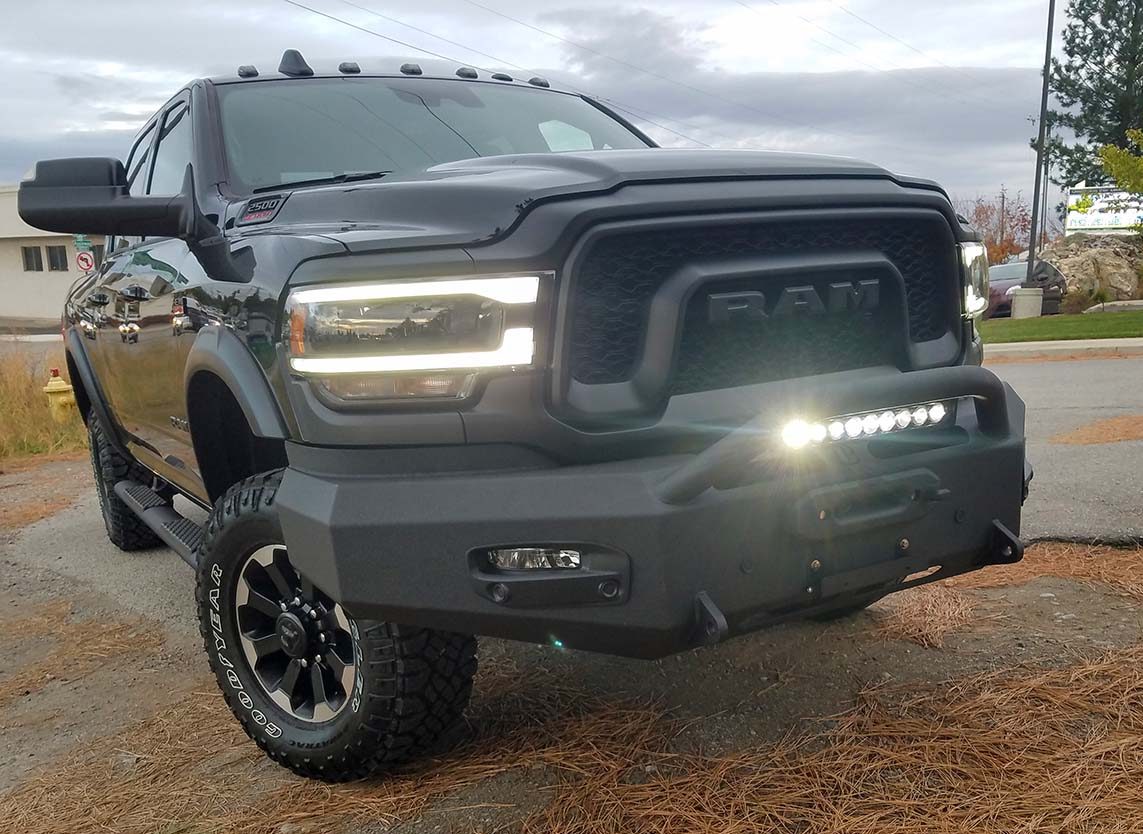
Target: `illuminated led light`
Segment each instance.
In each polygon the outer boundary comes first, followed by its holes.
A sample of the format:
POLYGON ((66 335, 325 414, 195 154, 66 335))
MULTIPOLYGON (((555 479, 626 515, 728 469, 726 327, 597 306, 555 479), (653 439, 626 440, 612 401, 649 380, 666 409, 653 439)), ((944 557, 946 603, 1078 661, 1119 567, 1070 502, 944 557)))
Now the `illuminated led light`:
POLYGON ((879 420, 877 414, 867 414, 862 419, 862 427, 864 432, 869 435, 872 435, 877 433, 879 429, 879 420))
POLYGON ((895 425, 895 416, 893 412, 889 411, 885 411, 878 418, 879 427, 882 432, 887 432, 892 431, 895 425))
POLYGON ((453 353, 346 357, 294 357, 290 359, 291 368, 300 373, 325 374, 425 371, 456 369, 473 369, 527 365, 532 363, 534 351, 533 328, 508 328, 503 335, 501 345, 494 350, 453 353))
POLYGON ((811 440, 812 435, 811 426, 806 422, 802 420, 793 420, 786 424, 782 429, 781 436, 784 443, 789 447, 793 449, 798 449, 807 445, 811 440))
POLYGON ((913 421, 916 426, 920 426, 924 425, 928 418, 928 410, 922 406, 915 409, 912 414, 913 421))
POLYGON ((813 423, 810 428, 810 432, 811 438, 814 443, 820 443, 825 441, 828 433, 827 427, 823 424, 819 423, 813 423))
POLYGON ((928 412, 929 420, 933 423, 938 423, 943 420, 947 413, 946 407, 941 403, 936 403, 928 406, 928 412))
POLYGON ((828 431, 830 438, 834 440, 840 440, 846 433, 846 427, 844 423, 836 419, 829 424, 828 431))
POLYGON ((476 295, 506 304, 536 303, 538 295, 540 276, 513 276, 508 277, 439 280, 361 285, 349 285, 297 290, 291 296, 291 301, 301 304, 305 304, 427 297, 440 297, 462 295, 476 295))
POLYGON ((911 422, 911 414, 908 409, 904 409, 897 412, 895 416, 895 422, 898 428, 905 429, 903 428, 908 428, 911 422))
POLYGON ((845 429, 846 433, 849 438, 856 438, 860 436, 862 432, 862 422, 861 418, 856 416, 848 419, 845 424, 845 429))

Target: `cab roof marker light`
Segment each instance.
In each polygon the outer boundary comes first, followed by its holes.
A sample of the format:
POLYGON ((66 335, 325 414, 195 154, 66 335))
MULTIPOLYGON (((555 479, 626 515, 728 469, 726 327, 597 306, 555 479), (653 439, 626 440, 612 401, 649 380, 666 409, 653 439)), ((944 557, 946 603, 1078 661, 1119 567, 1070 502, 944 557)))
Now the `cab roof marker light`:
POLYGON ((538 297, 540 277, 536 276, 513 276, 509 277, 438 280, 360 285, 345 285, 296 290, 290 297, 293 302, 304 304, 426 297, 437 297, 461 295, 476 295, 506 304, 536 303, 538 297))
POLYGON ((291 368, 299 373, 324 375, 337 374, 452 370, 463 370, 531 365, 534 349, 533 328, 525 327, 505 329, 500 347, 494 350, 457 353, 343 357, 291 357, 290 362, 291 368))

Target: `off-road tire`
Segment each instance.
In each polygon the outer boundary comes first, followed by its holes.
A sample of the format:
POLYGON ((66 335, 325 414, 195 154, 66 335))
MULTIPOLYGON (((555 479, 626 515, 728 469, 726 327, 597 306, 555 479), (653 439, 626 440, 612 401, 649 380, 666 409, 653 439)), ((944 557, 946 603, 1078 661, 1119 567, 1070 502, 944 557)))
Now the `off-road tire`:
POLYGON ((355 638, 354 655, 357 670, 354 699, 330 720, 320 723, 302 721, 271 701, 248 664, 241 648, 233 601, 239 572, 249 553, 284 541, 274 501, 283 475, 280 470, 255 476, 232 487, 217 501, 208 521, 200 552, 196 595, 201 632, 210 665, 227 703, 247 733, 272 760, 302 776, 332 782, 358 779, 444 749, 459 737, 476 667, 476 642, 473 636, 375 621, 353 620, 355 638))
POLYGON ((117 452, 107 440, 105 431, 96 415, 92 413, 88 422, 89 445, 94 478, 102 515, 110 541, 123 551, 133 551, 163 546, 163 541, 112 491, 116 482, 127 479, 146 484, 152 480, 152 476, 138 464, 117 452))

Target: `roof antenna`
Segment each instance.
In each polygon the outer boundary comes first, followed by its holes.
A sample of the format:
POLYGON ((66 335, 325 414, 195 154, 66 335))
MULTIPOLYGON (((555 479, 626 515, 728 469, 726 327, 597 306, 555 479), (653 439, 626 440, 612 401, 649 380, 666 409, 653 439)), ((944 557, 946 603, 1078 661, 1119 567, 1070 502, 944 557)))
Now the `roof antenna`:
POLYGON ((313 76, 313 70, 307 63, 299 51, 295 49, 287 49, 283 54, 278 70, 279 73, 294 77, 313 76))

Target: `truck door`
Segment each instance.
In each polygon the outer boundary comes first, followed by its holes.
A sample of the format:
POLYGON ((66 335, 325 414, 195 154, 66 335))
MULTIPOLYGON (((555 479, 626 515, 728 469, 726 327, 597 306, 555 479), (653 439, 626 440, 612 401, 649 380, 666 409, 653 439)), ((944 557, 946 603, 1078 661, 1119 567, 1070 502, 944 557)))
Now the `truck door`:
MULTIPOLYGON (((142 243, 142 238, 118 236, 107 240, 107 254, 99 268, 98 276, 77 304, 87 354, 113 417, 122 425, 118 396, 120 387, 114 371, 119 363, 119 345, 130 314, 129 303, 118 294, 130 270, 135 251, 142 243)), ((126 161, 129 191, 134 197, 145 193, 155 135, 156 124, 152 119, 136 137, 126 161)))
MULTIPOLYGON (((187 276, 197 274, 197 270, 188 267, 193 258, 185 242, 176 238, 151 238, 137 249, 132 263, 133 273, 120 290, 131 320, 125 323, 125 337, 121 342, 122 361, 118 369, 122 384, 124 426, 138 446, 140 459, 161 476, 190 491, 201 492, 201 482, 196 470, 187 420, 184 383, 186 321, 185 302, 190 282, 187 276)), ((194 156, 190 96, 184 94, 170 103, 159 116, 155 148, 146 193, 152 195, 174 195, 181 191, 186 168, 194 156)))

